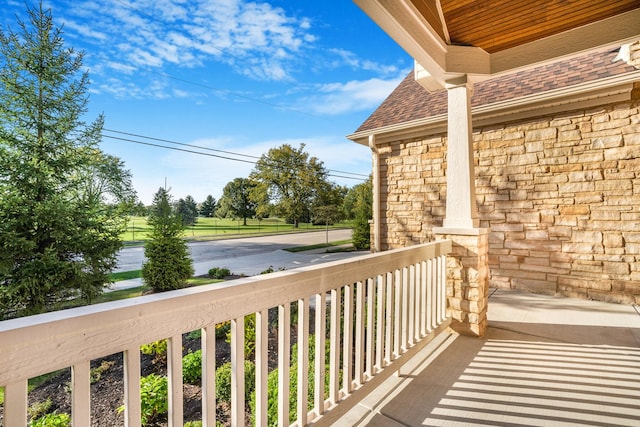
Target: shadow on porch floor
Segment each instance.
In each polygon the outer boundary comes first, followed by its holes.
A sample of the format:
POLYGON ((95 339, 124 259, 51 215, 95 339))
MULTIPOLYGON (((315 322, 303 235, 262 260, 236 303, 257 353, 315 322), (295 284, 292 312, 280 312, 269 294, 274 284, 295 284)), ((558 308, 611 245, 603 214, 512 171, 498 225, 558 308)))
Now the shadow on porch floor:
POLYGON ((639 307, 499 290, 493 291, 489 301, 489 326, 486 336, 481 339, 445 333, 419 353, 397 376, 393 376, 340 420, 340 425, 400 426, 441 425, 553 425, 640 426, 640 314, 639 307))

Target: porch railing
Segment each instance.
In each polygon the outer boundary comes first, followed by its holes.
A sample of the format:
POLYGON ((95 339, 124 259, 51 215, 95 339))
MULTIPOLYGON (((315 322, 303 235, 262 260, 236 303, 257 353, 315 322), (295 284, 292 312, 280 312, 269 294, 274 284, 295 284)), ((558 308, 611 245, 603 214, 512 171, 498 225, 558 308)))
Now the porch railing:
POLYGON ((28 379, 71 366, 72 421, 74 426, 90 426, 90 361, 117 353, 124 353, 124 419, 126 426, 139 426, 141 422, 140 376, 140 345, 167 338, 167 373, 169 388, 169 426, 183 426, 182 334, 201 329, 202 367, 202 413, 204 426, 215 426, 216 410, 215 387, 216 342, 215 325, 230 321, 232 377, 231 424, 237 427, 245 423, 244 317, 255 313, 255 424, 267 426, 267 389, 269 329, 277 333, 278 399, 278 425, 289 425, 290 365, 291 338, 297 341, 297 399, 294 425, 304 425, 331 419, 343 402, 355 402, 366 395, 367 386, 397 370, 411 351, 422 346, 448 325, 445 310, 446 254, 451 251, 451 241, 441 241, 303 268, 180 290, 0 322, 0 386, 5 387, 4 426, 27 426, 28 379), (269 326, 269 310, 277 311, 277 324, 269 326), (317 355, 311 368, 309 360, 309 345, 317 355), (297 315, 292 322, 292 303, 297 315), (328 349, 328 364, 324 358, 326 345, 328 349), (307 389, 312 381, 313 394, 307 389), (310 334, 310 321, 315 333, 310 334))

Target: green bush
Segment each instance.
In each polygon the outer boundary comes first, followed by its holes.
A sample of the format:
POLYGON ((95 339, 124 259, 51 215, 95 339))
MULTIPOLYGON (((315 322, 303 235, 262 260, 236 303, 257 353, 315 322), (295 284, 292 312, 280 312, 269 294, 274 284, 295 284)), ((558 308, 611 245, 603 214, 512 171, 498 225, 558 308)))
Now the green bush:
POLYGON ((30 426, 33 427, 69 427, 71 424, 71 417, 66 413, 61 413, 53 412, 55 413, 50 413, 31 421, 30 426))
MULTIPOLYGON (((268 426, 277 426, 278 384, 278 369, 275 369, 268 374, 267 381, 267 420, 268 426)), ((297 355, 298 347, 297 343, 292 346, 291 366, 289 372, 289 382, 290 386, 289 395, 289 423, 296 421, 297 393, 297 355)), ((315 358, 315 340, 314 335, 310 335, 309 340, 308 361, 309 359, 308 372, 308 392, 307 396, 308 404, 308 409, 312 409, 314 401, 314 388, 315 381, 314 372, 315 366, 314 362, 315 358)), ((328 364, 330 347, 329 340, 325 340, 325 373, 329 370, 328 364)), ((252 420, 255 416, 255 393, 253 393, 250 401, 252 416, 252 420)), ((325 399, 328 395, 330 378, 328 374, 325 377, 325 399)))
POLYGON ((183 427, 202 427, 202 421, 189 421, 184 423, 183 427))
POLYGON ((196 329, 198 330, 191 331, 187 336, 187 338, 194 340, 197 339, 201 339, 202 334, 202 330, 200 329, 196 329))
POLYGON ((29 418, 32 420, 35 420, 40 418, 47 414, 50 410, 52 405, 52 401, 49 397, 45 401, 41 402, 36 402, 29 406, 28 410, 27 410, 29 418))
POLYGON ((228 321, 218 324, 216 324, 215 329, 215 335, 217 339, 225 339, 230 330, 230 326, 231 324, 230 321, 228 321))
POLYGON ((231 275, 231 271, 227 268, 214 267, 214 268, 209 269, 208 274, 210 278, 219 279, 223 279, 226 277, 231 275))
MULTIPOLYGON (((244 330, 244 350, 245 358, 251 358, 254 356, 255 348, 256 334, 255 329, 256 321, 256 317, 255 313, 244 317, 244 323, 245 321, 244 330)), ((225 339, 227 343, 231 344, 231 339, 230 322, 229 324, 229 328, 226 334, 225 339)))
POLYGON ((354 247, 359 250, 366 249, 370 249, 370 225, 368 221, 367 217, 361 216, 357 216, 353 224, 352 235, 352 239, 354 247))
POLYGON ((167 356, 167 341, 165 338, 164 340, 160 340, 147 344, 140 346, 142 354, 154 356, 153 363, 157 363, 166 364, 167 356))
MULTIPOLYGON (((168 413, 168 380, 166 376, 160 376, 155 374, 151 374, 140 379, 141 415, 141 424, 144 426, 155 421, 159 416, 168 413)), ((125 405, 118 408, 119 413, 125 410, 125 405)))
MULTIPOLYGON (((216 369, 216 398, 218 401, 231 402, 231 362, 227 362, 216 369)), ((255 367, 254 363, 246 359, 244 362, 245 386, 245 399, 247 399, 251 396, 255 386, 255 367)))
POLYGON ((189 353, 183 357, 182 362, 183 379, 185 383, 191 384, 198 385, 202 377, 202 350, 197 350, 197 351, 189 353))

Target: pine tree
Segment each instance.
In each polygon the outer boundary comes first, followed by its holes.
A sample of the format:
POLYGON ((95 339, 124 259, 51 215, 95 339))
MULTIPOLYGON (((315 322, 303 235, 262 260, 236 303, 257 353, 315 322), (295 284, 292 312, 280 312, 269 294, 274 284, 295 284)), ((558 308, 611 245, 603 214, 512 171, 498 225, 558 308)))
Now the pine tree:
POLYGON ((121 246, 119 236, 125 225, 125 219, 120 210, 107 207, 107 203, 116 203, 132 199, 130 176, 119 159, 105 154, 98 147, 104 120, 102 115, 87 125, 82 119, 87 110, 88 73, 82 73, 83 53, 64 47, 61 29, 54 26, 50 10, 43 10, 41 3, 39 8, 28 8, 29 22, 18 21, 19 32, 0 27, 0 243, 0 319, 50 310, 61 300, 80 297, 90 300, 100 293, 108 281, 108 273, 116 264, 116 255, 121 246))
POLYGON ((147 261, 143 264, 141 273, 144 283, 156 292, 160 292, 182 288, 186 284, 186 280, 192 276, 194 271, 186 242, 183 238, 184 228, 180 215, 173 211, 171 205, 171 197, 167 190, 160 188, 154 197, 148 222, 152 228, 150 239, 145 245, 145 254, 147 261))

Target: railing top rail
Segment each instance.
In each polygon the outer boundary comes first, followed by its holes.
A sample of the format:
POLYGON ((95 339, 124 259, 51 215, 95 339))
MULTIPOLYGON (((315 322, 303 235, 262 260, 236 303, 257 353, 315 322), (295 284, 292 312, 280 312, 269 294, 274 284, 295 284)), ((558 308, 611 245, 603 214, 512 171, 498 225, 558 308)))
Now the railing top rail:
POLYGON ((259 276, 255 276, 219 283, 55 312, 0 322, 0 385, 64 368, 81 361, 92 360, 146 343, 194 330, 333 289, 343 285, 379 275, 451 252, 451 241, 443 240, 400 249, 355 257, 348 260, 337 261, 259 276))

